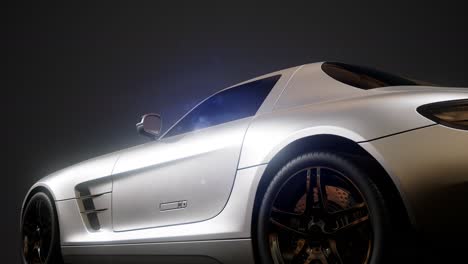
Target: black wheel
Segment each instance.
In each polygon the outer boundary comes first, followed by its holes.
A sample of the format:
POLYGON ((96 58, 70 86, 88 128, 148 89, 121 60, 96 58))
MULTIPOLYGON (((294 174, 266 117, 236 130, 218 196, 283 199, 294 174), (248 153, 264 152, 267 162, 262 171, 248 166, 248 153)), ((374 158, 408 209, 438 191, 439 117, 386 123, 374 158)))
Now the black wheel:
POLYGON ((23 214, 21 226, 21 234, 23 263, 28 264, 43 264, 62 263, 60 248, 58 224, 54 205, 49 197, 45 193, 39 192, 33 195, 25 207, 23 214))
POLYGON ((379 190, 364 171, 360 169, 348 160, 335 154, 319 152, 301 155, 288 163, 276 174, 266 191, 262 201, 257 222, 256 244, 258 248, 258 257, 262 263, 289 264, 330 263, 382 263, 384 243, 388 242, 389 216, 384 200, 379 190))

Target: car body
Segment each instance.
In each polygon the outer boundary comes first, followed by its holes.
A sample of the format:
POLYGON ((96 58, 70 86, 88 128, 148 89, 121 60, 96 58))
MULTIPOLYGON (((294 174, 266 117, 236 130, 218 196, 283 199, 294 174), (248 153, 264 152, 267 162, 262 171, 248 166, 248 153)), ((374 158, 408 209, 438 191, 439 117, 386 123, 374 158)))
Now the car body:
MULTIPOLYGON (((95 260, 100 261, 160 261, 166 263, 253 263, 255 258, 252 242, 252 230, 262 186, 268 183, 265 175, 274 170, 275 164, 295 148, 306 146, 311 149, 331 146, 338 148, 350 145, 366 154, 386 172, 382 176, 401 204, 402 217, 406 218, 418 232, 442 237, 454 230, 467 233, 467 228, 459 212, 467 212, 468 208, 464 194, 468 189, 468 131, 448 126, 425 116, 418 109, 423 106, 441 102, 468 100, 468 89, 423 85, 415 81, 411 84, 368 89, 359 88, 340 81, 341 77, 331 76, 326 67, 347 67, 348 65, 336 63, 312 63, 268 74, 233 86, 219 92, 199 104, 157 140, 141 145, 85 161, 52 174, 34 184, 26 196, 25 203, 35 190, 43 190, 52 196, 57 212, 60 232, 60 245, 65 261, 95 260), (262 97, 259 104, 237 118, 210 124, 199 118, 200 127, 186 127, 179 125, 217 94, 248 85, 257 81, 272 84, 263 95, 256 94, 251 97, 262 97)), ((255 104, 247 100, 237 98, 238 104, 255 104)))

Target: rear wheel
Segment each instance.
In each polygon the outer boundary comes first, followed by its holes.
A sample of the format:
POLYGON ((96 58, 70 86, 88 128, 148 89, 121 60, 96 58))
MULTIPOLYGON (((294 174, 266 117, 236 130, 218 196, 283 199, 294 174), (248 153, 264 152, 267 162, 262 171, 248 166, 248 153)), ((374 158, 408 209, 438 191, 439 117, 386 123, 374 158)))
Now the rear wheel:
POLYGON ((28 264, 43 264, 60 263, 62 262, 60 248, 58 224, 54 206, 50 198, 44 192, 38 192, 31 197, 26 206, 23 214, 21 226, 22 255, 23 263, 28 264))
POLYGON ((259 252, 259 257, 262 263, 288 264, 328 263, 381 263, 384 243, 388 240, 387 235, 389 226, 387 209, 380 191, 367 175, 350 161, 335 154, 319 152, 302 155, 292 160, 281 169, 275 176, 267 189, 261 205, 257 224, 258 230, 256 239, 259 252))

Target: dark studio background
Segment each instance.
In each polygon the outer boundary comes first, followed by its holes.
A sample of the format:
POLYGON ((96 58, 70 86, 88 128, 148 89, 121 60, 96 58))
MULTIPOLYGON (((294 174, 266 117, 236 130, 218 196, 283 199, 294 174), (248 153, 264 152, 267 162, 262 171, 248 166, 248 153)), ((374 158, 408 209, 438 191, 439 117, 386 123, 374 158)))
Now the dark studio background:
POLYGON ((1 212, 1 263, 19 263, 19 215, 22 200, 28 189, 36 180, 58 169, 98 155, 146 142, 145 138, 137 135, 134 125, 143 113, 158 112, 163 116, 163 125, 166 129, 198 101, 220 89, 250 78, 276 70, 311 62, 330 60, 366 65, 416 78, 446 85, 468 86, 468 20, 465 7, 461 4, 447 2, 437 3, 408 1, 367 4, 350 1, 337 2, 313 1, 303 4, 284 1, 280 4, 268 3, 226 4, 222 1, 208 4, 200 1, 154 2, 149 5, 121 5, 114 2, 88 5, 78 0, 73 4, 46 5, 42 2, 24 3, 2 8, 7 27, 2 34, 3 61, 6 68, 1 79, 2 111, 3 166, 8 168, 1 173, 3 205, 1 212))

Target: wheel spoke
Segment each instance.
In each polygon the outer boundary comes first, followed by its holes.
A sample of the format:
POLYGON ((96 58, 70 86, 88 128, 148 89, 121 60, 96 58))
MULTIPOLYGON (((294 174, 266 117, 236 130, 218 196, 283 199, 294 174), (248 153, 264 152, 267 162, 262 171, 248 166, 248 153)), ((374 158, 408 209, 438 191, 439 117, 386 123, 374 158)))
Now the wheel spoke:
POLYGON ((278 240, 278 235, 277 233, 273 233, 269 235, 270 247, 271 252, 272 254, 273 262, 276 264, 284 264, 283 256, 279 247, 278 240))
POLYGON ((340 255, 339 254, 336 244, 336 241, 334 240, 329 240, 329 249, 326 250, 325 255, 327 259, 328 263, 340 264, 344 263, 343 262, 340 255))
POLYGON ((31 235, 35 230, 35 226, 33 226, 33 224, 28 221, 24 221, 23 228, 23 233, 27 235, 31 235))
POLYGON ((326 211, 327 207, 327 194, 325 186, 323 183, 321 176, 321 171, 319 166, 316 171, 316 184, 318 195, 318 207, 326 211))
POLYGON ((299 227, 302 221, 303 214, 293 213, 294 212, 289 212, 273 207, 271 211, 270 218, 271 223, 280 229, 287 232, 295 234, 301 236, 308 235, 304 232, 299 230, 298 226, 299 227))
POLYGON ((42 198, 38 198, 30 201, 30 202, 24 214, 22 223, 23 249, 23 255, 27 263, 45 263, 50 247, 51 247, 52 231, 51 213, 45 202, 42 198))
POLYGON ((369 217, 367 214, 366 216, 359 218, 353 221, 347 225, 343 227, 336 231, 343 231, 359 225, 368 221, 369 217))
POLYGON ((43 264, 41 253, 41 249, 39 246, 37 249, 38 258, 41 264, 43 264))
POLYGON ((291 220, 299 220, 302 216, 302 214, 292 213, 294 212, 289 212, 282 210, 279 209, 275 207, 273 207, 271 213, 271 217, 277 219, 286 220, 284 221, 291 220))
POLYGON ((40 200, 39 199, 36 203, 36 216, 38 220, 40 225, 42 225, 42 220, 41 209, 42 201, 40 200))
POLYGON ((365 203, 361 203, 353 207, 343 210, 329 214, 327 222, 331 224, 329 225, 334 225, 328 233, 335 233, 343 231, 348 230, 359 225, 368 221, 369 217, 366 204, 365 203))
POLYGON ((365 199, 358 188, 353 183, 351 179, 335 168, 322 165, 320 166, 306 167, 294 173, 278 192, 273 204, 277 206, 270 207, 270 215, 266 220, 269 225, 270 232, 269 237, 271 243, 274 234, 272 253, 276 264, 281 262, 294 264, 303 263, 342 264, 349 261, 355 262, 354 254, 364 254, 365 245, 369 254, 371 245, 364 233, 371 234, 368 228, 370 216, 369 210, 365 199), (341 240, 346 241, 346 247, 341 245, 337 246, 341 240), (298 241, 305 241, 306 244, 294 244, 298 241), (354 229, 359 236, 355 237, 354 229), (280 240, 282 248, 278 246, 280 240))
POLYGON ((293 227, 288 226, 275 220, 270 218, 270 220, 271 224, 277 227, 278 231, 281 231, 290 235, 295 235, 301 237, 309 237, 309 234, 308 234, 293 227))
POLYGON ((296 243, 296 247, 294 251, 294 256, 292 260, 293 264, 296 260, 297 262, 297 256, 307 248, 307 241, 304 239, 298 239, 296 243))
POLYGON ((335 220, 341 217, 360 217, 368 215, 366 203, 362 202, 362 203, 357 204, 350 208, 345 209, 335 212, 329 214, 329 216, 335 220))
POLYGON ((314 201, 314 194, 312 184, 311 169, 307 169, 306 184, 306 202, 305 213, 306 215, 310 215, 311 212, 313 207, 314 201))

